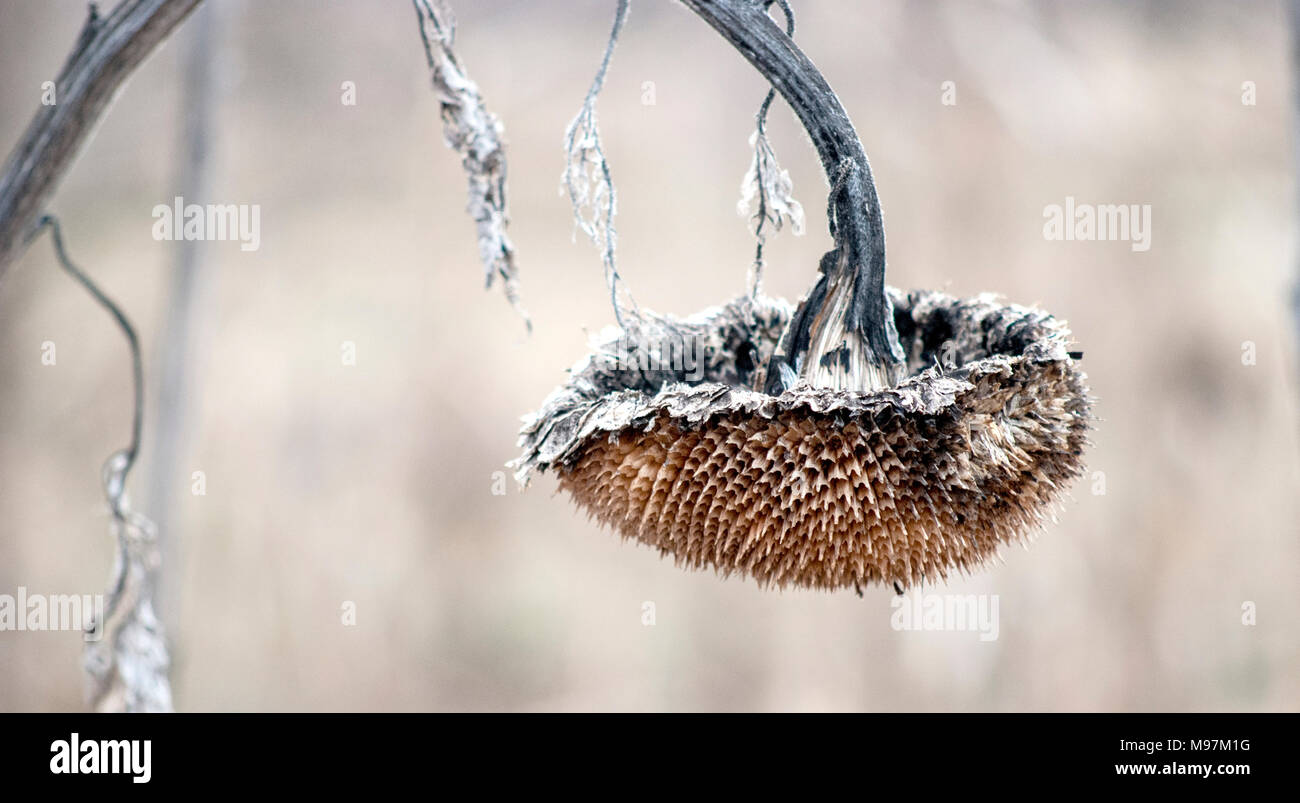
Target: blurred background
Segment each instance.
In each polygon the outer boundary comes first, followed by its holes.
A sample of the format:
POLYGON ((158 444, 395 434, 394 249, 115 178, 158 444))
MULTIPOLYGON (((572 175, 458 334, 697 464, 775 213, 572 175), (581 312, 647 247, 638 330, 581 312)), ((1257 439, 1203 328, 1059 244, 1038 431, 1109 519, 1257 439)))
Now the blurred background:
MULTIPOLYGON (((568 203, 558 194, 563 134, 594 74, 613 18, 613 0, 456 2, 459 55, 507 131, 512 227, 532 336, 495 287, 485 292, 459 159, 446 148, 410 3, 209 0, 131 79, 53 199, 72 255, 125 308, 142 334, 149 387, 144 453, 130 484, 136 508, 160 520, 166 562, 159 604, 172 640, 174 697, 179 710, 1294 710, 1300 707, 1300 386, 1288 299, 1296 275, 1293 84, 1285 10, 1277 2, 793 2, 798 40, 842 98, 870 155, 887 219, 890 284, 1039 305, 1071 323, 1098 405, 1088 474, 1035 545, 937 591, 999 595, 1000 634, 893 631, 889 589, 839 594, 762 590, 749 580, 681 571, 649 549, 596 529, 545 475, 521 494, 508 472, 518 426, 612 318, 596 249, 574 235, 568 203), (189 202, 260 204, 261 249, 244 253, 234 241, 197 243, 183 344, 166 335, 183 245, 153 240, 151 208, 180 194, 189 202), (1082 203, 1152 205, 1151 244, 1045 241, 1043 209, 1070 196, 1082 203), (205 76, 207 162, 200 185, 187 180, 187 91, 205 76), (175 403, 159 406, 158 372, 171 342, 184 372, 175 403), (341 102, 346 81, 355 82, 356 105, 341 102)), ((742 293, 754 241, 736 207, 763 80, 711 29, 673 1, 637 0, 614 59, 598 112, 618 196, 619 267, 641 306, 687 314, 742 293)), ((56 266, 48 240, 39 240, 0 282, 0 593, 94 594, 104 590, 114 554, 98 477, 103 460, 129 438, 129 354, 110 318, 56 266), (41 363, 45 342, 57 344, 57 364, 41 363)), ((0 0, 0 152, 12 149, 82 27, 85 3, 0 0)), ((808 215, 807 235, 770 237, 766 291, 794 300, 810 285, 827 237, 821 167, 788 108, 778 99, 769 121, 774 144, 808 215)), ((79 633, 0 632, 0 710, 78 710, 84 706, 79 633)))

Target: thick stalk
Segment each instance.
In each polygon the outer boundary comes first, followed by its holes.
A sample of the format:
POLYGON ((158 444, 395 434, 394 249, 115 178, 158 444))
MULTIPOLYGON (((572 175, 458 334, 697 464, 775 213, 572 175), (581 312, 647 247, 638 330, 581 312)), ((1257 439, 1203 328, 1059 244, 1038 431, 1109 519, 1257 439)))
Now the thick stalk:
POLYGON ((820 72, 766 12, 772 0, 680 0, 730 42, 784 97, 801 121, 818 152, 831 187, 828 208, 829 226, 836 246, 821 259, 819 280, 799 305, 767 369, 765 391, 776 394, 783 390, 782 364, 814 386, 869 391, 891 386, 902 377, 904 360, 894 325, 892 305, 885 293, 885 243, 882 216, 868 159, 844 108, 820 72))
POLYGON ((92 2, 88 19, 55 84, 54 102, 41 106, 0 172, 0 278, 33 236, 47 202, 121 85, 140 63, 156 49, 201 0, 122 0, 106 18, 101 18, 92 2))

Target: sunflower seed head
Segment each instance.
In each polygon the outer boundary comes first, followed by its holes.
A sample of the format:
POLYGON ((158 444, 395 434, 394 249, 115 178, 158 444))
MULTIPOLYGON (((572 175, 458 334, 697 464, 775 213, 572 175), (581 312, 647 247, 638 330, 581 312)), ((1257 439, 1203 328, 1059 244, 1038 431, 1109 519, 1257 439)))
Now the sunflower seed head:
POLYGON ((891 293, 910 376, 895 387, 867 393, 818 388, 801 383, 774 397, 750 389, 731 360, 744 353, 770 353, 789 307, 743 300, 693 319, 729 345, 707 378, 692 384, 658 376, 637 383, 590 365, 580 369, 521 434, 520 479, 537 469, 553 468, 566 491, 599 522, 674 557, 680 565, 749 575, 763 585, 838 588, 873 582, 908 585, 978 568, 996 556, 1000 544, 1025 541, 1046 523, 1066 486, 1081 474, 1091 415, 1085 378, 1067 354, 1068 330, 1044 312, 1000 304, 988 296, 963 301, 935 293, 891 293))

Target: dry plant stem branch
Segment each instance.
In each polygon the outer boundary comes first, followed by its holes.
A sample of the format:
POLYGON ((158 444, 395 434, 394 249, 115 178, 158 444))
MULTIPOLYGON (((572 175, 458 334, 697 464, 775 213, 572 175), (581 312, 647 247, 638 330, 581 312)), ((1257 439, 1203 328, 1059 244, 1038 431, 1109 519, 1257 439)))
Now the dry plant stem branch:
POLYGON ((830 227, 836 248, 821 259, 821 278, 796 310, 789 329, 766 371, 765 391, 780 394, 791 371, 814 386, 869 392, 895 384, 902 377, 903 357, 894 326, 892 308, 885 291, 885 242, 881 212, 867 156, 844 108, 819 71, 767 13, 767 0, 680 0, 730 42, 779 91, 797 114, 818 152, 830 184, 830 227))
POLYGON ((483 263, 488 287, 499 276, 508 300, 531 330, 531 323, 519 300, 515 250, 506 233, 508 222, 506 195, 507 160, 503 143, 503 128, 498 118, 486 108, 476 84, 469 77, 454 50, 455 22, 450 10, 442 0, 413 0, 433 85, 439 96, 446 145, 458 153, 468 179, 469 211, 476 224, 480 257, 483 263))
POLYGON ((202 0, 122 0, 106 18, 100 18, 94 3, 77 42, 55 82, 55 104, 40 107, 0 174, 0 277, 21 252, 53 192, 125 79, 202 0))
POLYGON ((60 266, 79 283, 110 313, 128 341, 131 354, 134 404, 130 445, 110 455, 102 470, 102 483, 112 516, 110 528, 118 549, 107 604, 90 632, 98 638, 88 637, 84 661, 90 684, 90 698, 95 710, 119 712, 165 712, 173 709, 168 674, 170 660, 161 621, 156 617, 153 604, 159 560, 156 527, 149 519, 131 509, 126 494, 126 479, 140 451, 143 416, 143 374, 141 352, 137 335, 127 317, 67 255, 58 220, 46 214, 40 218, 32 237, 49 228, 60 266))
MULTIPOLYGON (((761 292, 764 263, 763 251, 766 241, 766 226, 770 223, 778 232, 786 221, 790 222, 795 234, 803 234, 803 208, 793 197, 788 175, 778 164, 766 131, 767 115, 776 96, 776 89, 769 89, 756 115, 756 128, 752 138, 754 153, 751 167, 742 184, 741 213, 746 214, 750 201, 756 197, 758 206, 752 217, 756 241, 755 256, 750 276, 749 293, 751 298, 756 298, 761 292)), ((775 0, 786 20, 786 34, 793 39, 795 26, 793 11, 787 0, 775 0)))
MULTIPOLYGON (((124 464, 118 473, 123 487, 127 476, 139 453, 143 421, 143 368, 138 338, 132 325, 117 305, 103 293, 95 283, 69 259, 66 253, 60 224, 53 215, 43 215, 37 222, 32 239, 46 228, 50 229, 57 257, 61 267, 83 286, 94 298, 115 320, 128 342, 132 358, 132 378, 134 401, 130 444, 121 453, 124 457, 124 464)), ((118 487, 110 496, 113 514, 118 518, 123 518, 122 488, 118 487)))
POLYGON ((578 113, 566 128, 564 142, 566 163, 561 179, 563 189, 568 193, 574 214, 575 226, 583 231, 601 251, 612 306, 619 325, 626 329, 630 322, 640 322, 639 311, 629 292, 623 287, 624 301, 619 292, 621 280, 616 267, 617 232, 613 224, 617 209, 616 193, 600 137, 595 108, 596 101, 603 86, 617 41, 626 21, 631 0, 618 0, 615 18, 600 66, 578 113))

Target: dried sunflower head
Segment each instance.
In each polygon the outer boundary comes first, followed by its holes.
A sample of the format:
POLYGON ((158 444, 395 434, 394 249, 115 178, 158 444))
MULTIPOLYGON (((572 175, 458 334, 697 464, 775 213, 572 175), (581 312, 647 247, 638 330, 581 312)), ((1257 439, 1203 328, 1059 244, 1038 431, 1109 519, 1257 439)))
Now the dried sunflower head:
POLYGON ((1026 540, 1043 525, 1066 486, 1081 474, 1091 410, 1085 378, 1067 351, 1068 330, 1048 314, 981 296, 967 301, 923 290, 906 294, 890 289, 895 324, 907 359, 907 378, 893 388, 867 393, 792 385, 776 396, 754 390, 792 311, 783 301, 744 298, 686 319, 645 316, 635 330, 610 337, 578 364, 521 431, 522 454, 513 464, 522 483, 535 471, 552 469, 564 490, 601 523, 673 556, 678 564, 747 574, 763 585, 835 588, 878 582, 904 586, 983 566, 1004 543, 1026 540), (672 349, 697 359, 673 359, 672 349))

